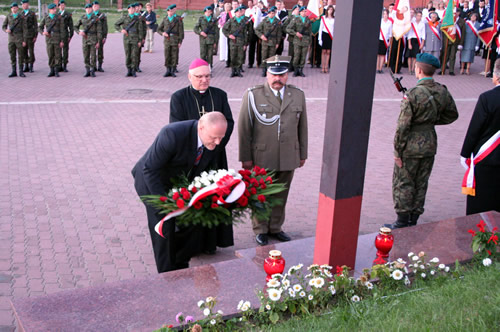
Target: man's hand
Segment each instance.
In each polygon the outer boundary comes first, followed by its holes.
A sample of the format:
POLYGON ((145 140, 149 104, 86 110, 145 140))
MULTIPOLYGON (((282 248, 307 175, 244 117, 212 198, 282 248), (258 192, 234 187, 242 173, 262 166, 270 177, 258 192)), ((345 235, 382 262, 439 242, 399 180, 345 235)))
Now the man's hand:
POLYGON ((412 45, 410 41, 408 44, 408 47, 411 51, 412 49, 412 45))
POLYGON ((46 31, 44 31, 43 34, 44 35, 48 37, 50 37, 50 34, 46 31))
POLYGON ((253 162, 251 161, 246 161, 242 162, 242 168, 248 170, 250 170, 253 166, 253 162))
POLYGON ((179 43, 178 46, 179 49, 181 47, 181 43, 179 43))
POLYGON ((302 39, 303 35, 299 32, 298 33, 297 31, 296 36, 300 38, 298 39, 302 39))
POLYGON ((10 29, 6 29, 6 33, 10 34, 11 32, 11 30, 10 29))
POLYGON ((460 162, 462 166, 463 166, 465 170, 468 170, 469 169, 469 165, 466 162, 467 159, 463 157, 460 157, 460 162))
POLYGON ((64 42, 61 41, 59 45, 61 49, 62 48, 64 47, 64 42))
POLYGON ((268 40, 265 35, 263 35, 260 37, 263 41, 267 41, 268 40))
POLYGON ((87 36, 86 35, 84 31, 79 31, 79 35, 83 37, 87 36))
POLYGON ((99 49, 99 45, 100 46, 98 42, 95 47, 97 49, 99 49))
POLYGON ((299 167, 303 167, 306 161, 307 160, 300 160, 300 164, 299 167))
POLYGON ((169 33, 168 35, 165 31, 162 35, 166 38, 169 38, 169 33))
POLYGON ((237 39, 236 38, 235 36, 231 34, 230 36, 229 34, 229 38, 233 40, 237 39))
POLYGON ((402 168, 403 167, 403 163, 401 158, 394 157, 395 163, 399 168, 402 168))
POLYGON ((138 47, 140 48, 142 44, 141 42, 138 42, 138 47))
POLYGON ((128 32, 124 29, 122 29, 121 32, 123 34, 126 36, 128 36, 128 32))
POLYGON ((101 44, 104 45, 106 41, 106 38, 102 39, 102 40, 101 44))
POLYGON ((26 42, 23 41, 22 44, 23 47, 26 47, 26 42))
POLYGON ((203 31, 202 32, 201 30, 200 35, 205 38, 207 37, 207 34, 203 31))

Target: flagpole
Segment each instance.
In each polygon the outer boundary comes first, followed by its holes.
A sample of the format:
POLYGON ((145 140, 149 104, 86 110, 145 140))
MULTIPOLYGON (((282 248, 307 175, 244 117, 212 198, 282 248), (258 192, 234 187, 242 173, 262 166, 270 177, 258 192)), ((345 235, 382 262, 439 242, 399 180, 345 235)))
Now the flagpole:
POLYGON ((441 75, 444 75, 446 67, 447 59, 447 52, 448 40, 449 40, 446 36, 445 47, 445 53, 444 53, 442 66, 441 75))
POLYGON ((393 42, 393 37, 391 37, 390 41, 388 61, 387 60, 385 64, 387 68, 388 66, 389 68, 391 55, 393 42))
POLYGON ((398 41, 397 58, 396 57, 395 69, 395 73, 398 73, 399 56, 400 51, 401 37, 398 41))
MULTIPOLYGON (((484 74, 486 78, 488 73, 487 69, 490 59, 489 60, 490 52, 491 44, 490 44, 487 49, 487 57, 485 63, 485 67, 484 74)), ((488 69, 489 71, 489 68, 488 69)))

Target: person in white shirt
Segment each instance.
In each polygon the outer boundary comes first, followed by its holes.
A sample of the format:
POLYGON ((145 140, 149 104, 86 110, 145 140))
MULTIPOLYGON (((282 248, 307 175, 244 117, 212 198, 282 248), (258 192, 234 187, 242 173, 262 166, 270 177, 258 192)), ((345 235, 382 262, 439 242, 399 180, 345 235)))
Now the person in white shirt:
POLYGON ((445 10, 445 8, 444 4, 442 1, 438 3, 437 8, 435 11, 438 15, 438 18, 441 22, 444 16, 445 10))
POLYGON ((411 28, 408 33, 408 43, 409 55, 408 60, 410 75, 414 75, 415 73, 416 54, 421 53, 425 43, 425 24, 422 18, 422 12, 416 12, 415 19, 412 21, 411 28))
POLYGON ((333 38, 334 28, 334 15, 335 11, 334 7, 331 5, 325 9, 325 15, 321 16, 321 20, 319 29, 318 34, 318 40, 319 44, 322 48, 322 57, 321 62, 322 66, 321 73, 328 73, 330 65, 329 66, 333 38))
POLYGON ((248 4, 248 8, 245 12, 245 16, 249 17, 253 22, 249 36, 248 55, 248 67, 252 68, 256 58, 257 66, 255 67, 260 67, 261 63, 261 55, 259 39, 257 35, 255 34, 255 30, 262 20, 262 14, 261 10, 257 5, 257 0, 256 0, 255 4, 252 0, 249 0, 247 4, 248 4))
POLYGON ((433 2, 434 1, 429 1, 426 7, 422 11, 422 18, 423 16, 424 20, 429 19, 429 15, 433 7, 434 7, 433 2))
POLYGON ((382 16, 379 37, 379 42, 377 62, 377 73, 383 73, 382 68, 384 64, 387 51, 389 44, 390 39, 392 36, 392 23, 388 18, 389 13, 387 9, 382 10, 382 16))

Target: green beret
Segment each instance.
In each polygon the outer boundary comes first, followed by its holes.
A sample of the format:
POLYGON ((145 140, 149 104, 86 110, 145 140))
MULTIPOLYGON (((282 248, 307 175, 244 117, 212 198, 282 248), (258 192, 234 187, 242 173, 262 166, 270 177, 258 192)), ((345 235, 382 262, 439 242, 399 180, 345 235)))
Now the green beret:
POLYGON ((301 12, 307 9, 305 6, 301 6, 303 7, 300 7, 299 12, 301 12))
POLYGON ((299 8, 301 7, 297 4, 292 7, 292 11, 296 9, 297 8, 301 9, 299 8))
POLYGON ((60 0, 58 4, 58 5, 63 4, 65 4, 65 0, 60 0))
POLYGON ((98 1, 94 1, 93 3, 92 1, 92 5, 99 5, 99 2, 98 1))
POLYGON ((209 10, 213 10, 213 8, 210 4, 210 6, 206 6, 204 9, 204 13, 205 12, 209 10))
POLYGON ((176 8, 176 4, 172 4, 166 8, 168 9, 166 10, 170 10, 176 8))
POLYGON ((90 3, 89 3, 85 5, 84 8, 92 8, 92 4, 90 3))
POLYGON ((276 12, 277 8, 276 6, 273 6, 269 8, 268 12, 276 12))
POLYGON ((18 7, 18 4, 15 2, 11 3, 11 4, 10 8, 17 7, 18 7))
POLYGON ((52 9, 56 8, 56 5, 53 3, 52 3, 48 5, 48 9, 52 9))
POLYGON ((135 7, 134 6, 134 4, 129 4, 127 7, 127 9, 135 7))
POLYGON ((238 7, 234 10, 237 11, 244 10, 245 9, 243 5, 242 5, 238 7))
POLYGON ((428 53, 419 53, 418 55, 417 53, 416 60, 418 62, 425 63, 431 65, 436 68, 440 68, 440 61, 434 56, 428 53))
POLYGON ((29 3, 29 0, 22 0, 21 2, 22 4, 27 3, 29 3))

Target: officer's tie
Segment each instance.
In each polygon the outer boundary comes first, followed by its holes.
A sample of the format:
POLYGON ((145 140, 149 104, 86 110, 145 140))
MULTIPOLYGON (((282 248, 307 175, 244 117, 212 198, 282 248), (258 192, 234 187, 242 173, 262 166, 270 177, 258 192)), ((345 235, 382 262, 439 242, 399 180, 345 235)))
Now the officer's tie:
POLYGON ((281 106, 282 103, 282 100, 280 91, 277 91, 277 95, 276 95, 278 100, 281 106))
POLYGON ((197 152, 194 164, 196 166, 198 165, 201 159, 203 152, 204 147, 203 145, 201 146, 197 149, 197 152))

